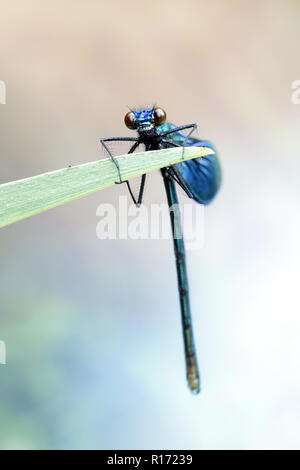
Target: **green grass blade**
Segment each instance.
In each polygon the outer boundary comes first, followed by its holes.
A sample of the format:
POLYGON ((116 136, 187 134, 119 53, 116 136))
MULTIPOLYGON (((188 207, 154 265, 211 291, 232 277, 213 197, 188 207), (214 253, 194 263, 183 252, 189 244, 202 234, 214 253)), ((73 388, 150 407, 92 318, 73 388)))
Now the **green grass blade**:
MULTIPOLYGON (((119 180, 118 172, 111 158, 72 167, 62 169, 32 177, 7 183, 0 185, 0 228, 75 199, 105 188, 112 185, 119 180)), ((178 148, 129 154, 117 157, 121 172, 124 181, 137 176, 181 162, 182 148, 178 148)), ((184 160, 206 156, 214 153, 211 149, 204 147, 185 147, 184 160)))

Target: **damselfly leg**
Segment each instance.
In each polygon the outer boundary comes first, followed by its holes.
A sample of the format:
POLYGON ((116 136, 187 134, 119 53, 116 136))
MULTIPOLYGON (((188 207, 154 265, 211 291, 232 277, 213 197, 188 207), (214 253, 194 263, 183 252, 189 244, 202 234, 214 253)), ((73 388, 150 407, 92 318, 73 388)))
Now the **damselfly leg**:
POLYGON ((100 139, 100 141, 102 145, 105 149, 113 161, 118 171, 119 177, 119 182, 115 182, 115 184, 121 184, 125 182, 122 179, 119 165, 117 160, 115 159, 107 145, 106 146, 105 142, 135 142, 128 153, 132 153, 136 149, 139 144, 138 142, 138 138, 122 137, 110 137, 108 138, 104 138, 100 139))
POLYGON ((190 138, 192 134, 197 128, 197 124, 193 123, 195 124, 193 124, 178 126, 161 134, 162 137, 164 137, 173 133, 176 132, 188 129, 192 129, 190 131, 185 137, 184 141, 182 145, 182 159, 184 159, 184 151, 189 138, 190 138))
POLYGON ((142 178, 139 192, 137 200, 135 197, 128 181, 123 181, 119 165, 117 161, 108 147, 104 142, 134 142, 133 146, 132 146, 128 152, 128 154, 133 153, 140 144, 139 138, 121 137, 111 137, 109 138, 104 138, 100 140, 101 143, 111 158, 115 165, 118 171, 119 177, 119 181, 114 184, 121 184, 126 183, 131 197, 135 205, 138 207, 141 205, 143 197, 146 179, 146 175, 142 175, 142 178))

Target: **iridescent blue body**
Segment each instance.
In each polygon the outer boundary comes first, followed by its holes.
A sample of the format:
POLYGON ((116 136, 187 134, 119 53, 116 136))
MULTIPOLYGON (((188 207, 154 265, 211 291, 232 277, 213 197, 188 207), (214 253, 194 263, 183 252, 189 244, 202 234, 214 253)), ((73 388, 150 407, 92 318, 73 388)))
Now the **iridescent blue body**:
MULTIPOLYGON (((213 155, 181 162, 177 164, 161 170, 166 191, 170 213, 179 292, 187 377, 189 387, 193 393, 200 393, 200 381, 193 335, 185 251, 176 187, 176 182, 180 185, 189 197, 202 204, 208 204, 215 196, 220 186, 221 180, 221 172, 214 146, 208 141, 195 138, 190 135, 196 128, 195 124, 178 127, 166 121, 166 114, 163 109, 155 107, 151 109, 129 111, 124 118, 127 127, 138 132, 138 138, 126 137, 116 137, 101 139, 103 145, 114 161, 119 173, 120 182, 122 182, 120 168, 105 143, 109 141, 129 141, 134 142, 129 152, 132 153, 139 145, 144 144, 146 151, 174 147, 183 147, 187 146, 208 147, 214 151, 213 155), (189 134, 183 133, 187 129, 191 129, 189 134)), ((130 187, 130 183, 126 181, 134 203, 141 204, 146 178, 143 174, 138 199, 136 200, 130 187)))
MULTIPOLYGON (((221 183, 221 170, 215 148, 212 143, 206 140, 200 140, 193 137, 189 137, 185 146, 207 147, 213 150, 215 154, 196 159, 188 160, 173 166, 176 174, 187 187, 193 199, 202 204, 207 204, 212 201, 212 200, 218 191, 221 183)), ((167 136, 167 139, 181 147, 184 143, 186 135, 183 131, 177 131, 167 136)), ((175 128, 177 126, 167 122, 158 127, 158 131, 162 133, 175 128)))

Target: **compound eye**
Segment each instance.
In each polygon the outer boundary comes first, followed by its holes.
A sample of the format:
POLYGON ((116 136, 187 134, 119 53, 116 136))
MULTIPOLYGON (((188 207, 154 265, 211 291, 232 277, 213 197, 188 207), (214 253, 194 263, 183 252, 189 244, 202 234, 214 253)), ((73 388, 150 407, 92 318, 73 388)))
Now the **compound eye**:
POLYGON ((127 128, 132 129, 136 129, 136 119, 135 114, 131 111, 130 111, 125 115, 124 120, 125 124, 127 128))
POLYGON ((158 107, 154 109, 154 118, 155 122, 157 125, 161 125, 166 119, 166 111, 165 113, 164 109, 158 107))

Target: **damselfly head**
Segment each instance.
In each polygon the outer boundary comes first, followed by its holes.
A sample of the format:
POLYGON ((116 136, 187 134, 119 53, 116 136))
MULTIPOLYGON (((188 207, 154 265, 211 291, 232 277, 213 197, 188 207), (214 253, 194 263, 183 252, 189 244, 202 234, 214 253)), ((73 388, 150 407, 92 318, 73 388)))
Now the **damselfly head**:
POLYGON ((129 129, 136 130, 143 133, 149 131, 155 127, 159 126, 165 122, 166 118, 166 113, 161 107, 155 107, 151 109, 142 110, 130 111, 125 115, 124 120, 125 124, 129 129))

